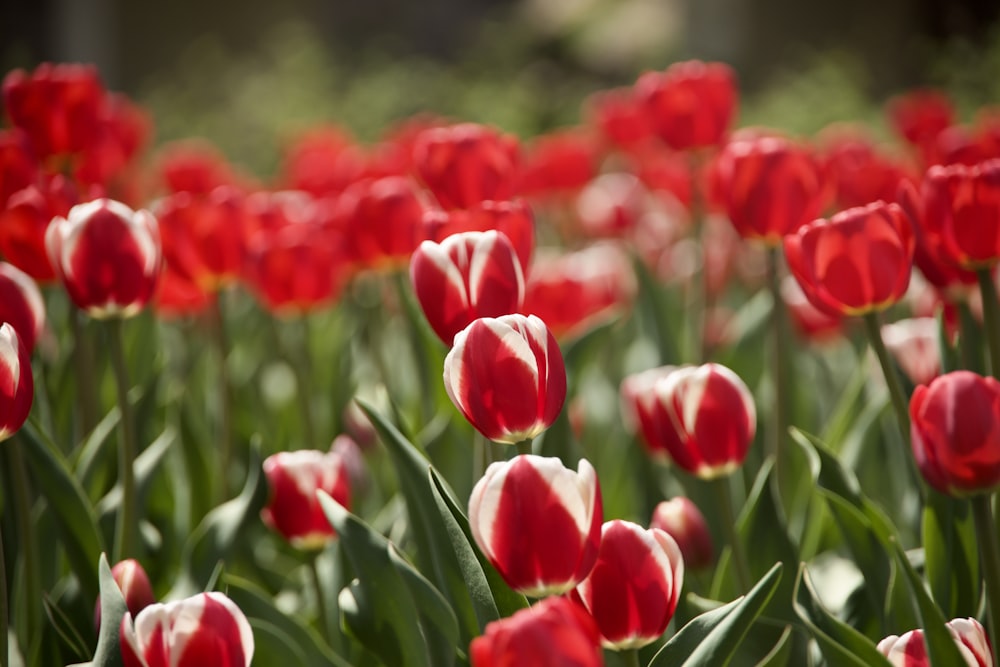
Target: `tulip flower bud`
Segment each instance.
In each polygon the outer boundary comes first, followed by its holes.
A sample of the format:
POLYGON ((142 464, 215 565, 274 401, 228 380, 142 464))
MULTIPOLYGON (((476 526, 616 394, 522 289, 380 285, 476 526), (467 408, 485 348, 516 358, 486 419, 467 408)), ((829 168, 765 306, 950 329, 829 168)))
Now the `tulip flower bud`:
POLYGON ((317 490, 323 490, 345 507, 349 507, 350 495, 349 472, 340 455, 332 452, 325 453, 317 450, 301 450, 274 454, 265 459, 263 467, 270 489, 270 495, 268 503, 261 513, 265 523, 278 532, 297 548, 309 550, 320 548, 337 536, 328 522, 316 496, 317 490))
POLYGON ((935 166, 928 170, 922 186, 923 206, 922 229, 928 245, 932 247, 948 261, 969 270, 992 267, 1000 260, 1000 159, 993 159, 970 167, 963 165, 935 166))
POLYGON ((495 318, 480 318, 458 333, 444 363, 444 379, 446 391, 454 404, 478 431, 491 440, 511 444, 536 437, 555 421, 566 398, 566 377, 562 354, 554 337, 539 317, 514 314, 495 318))
POLYGON ((603 524, 597 562, 585 580, 573 592, 595 620, 601 633, 603 646, 616 650, 640 648, 658 639, 666 629, 674 614, 683 584, 684 564, 679 547, 670 535, 656 528, 646 530, 636 524, 620 520, 613 520, 603 524))
POLYGON ((410 275, 415 294, 430 325, 445 344, 450 345, 456 334, 478 317, 495 317, 518 312, 523 304, 525 285, 519 261, 512 245, 504 234, 495 231, 483 232, 466 232, 450 236, 440 244, 425 240, 411 257, 410 275))
MULTIPOLYGON (((980 667, 993 664, 993 657, 984 628, 975 618, 952 619, 946 625, 953 638, 964 661, 970 667, 980 667)), ((923 630, 917 629, 905 633, 901 636, 892 635, 880 640, 876 649, 889 660, 893 667, 930 667, 931 663, 927 651, 923 630)))
POLYGON ((959 497, 991 492, 1000 485, 1000 382, 990 377, 983 377, 969 371, 956 371, 938 377, 928 384, 917 387, 910 399, 912 447, 917 464, 926 481, 934 488, 947 495, 959 497))
POLYGON ((217 592, 208 592, 172 602, 151 604, 133 617, 130 611, 124 616, 120 629, 120 645, 124 667, 204 667, 208 665, 223 667, 249 667, 254 653, 254 643, 251 626, 242 611, 227 596, 217 592))
POLYGON ((472 667, 505 667, 513 665, 520 667, 603 667, 604 662, 599 633, 593 619, 575 602, 560 596, 543 600, 530 608, 519 610, 509 617, 487 624, 483 636, 475 638, 470 645, 472 667))
POLYGON ((699 509, 689 498, 679 496, 667 501, 661 501, 654 509, 650 527, 662 530, 673 537, 681 551, 685 566, 693 570, 705 569, 714 563, 714 550, 711 534, 705 518, 699 509))
POLYGON ((147 210, 134 211, 124 204, 110 199, 100 199, 74 206, 65 218, 54 218, 46 233, 46 246, 51 263, 74 303, 94 318, 130 317, 139 313, 153 295, 161 269, 161 245, 156 219, 147 210))
POLYGON ((513 589, 533 597, 562 594, 576 586, 589 572, 596 558, 603 514, 601 493, 595 471, 588 461, 581 459, 576 473, 564 467, 558 458, 545 458, 533 455, 519 455, 509 461, 492 463, 473 489, 469 503, 469 518, 472 534, 483 553, 513 589))
MULTIPOLYGON (((117 562, 111 569, 112 576, 122 593, 128 612, 134 616, 138 615, 142 610, 156 601, 148 576, 139 562, 133 558, 117 562)), ((95 627, 100 629, 101 615, 100 599, 95 606, 95 627)))
POLYGON ((914 385, 928 384, 941 373, 941 358, 939 344, 939 329, 937 320, 931 316, 901 320, 881 327, 881 336, 884 344, 904 373, 914 385))
POLYGON ((7 439, 19 429, 26 420, 32 406, 34 385, 29 353, 26 346, 22 344, 14 328, 8 323, 3 323, 0 327, 0 441, 7 439))
POLYGON ((831 314, 857 316, 884 309, 897 302, 905 293, 910 280, 915 242, 911 225, 908 218, 897 204, 886 204, 880 201, 866 206, 846 210, 828 219, 818 219, 785 238, 784 248, 789 267, 808 299, 818 308, 831 314))
POLYGON ((0 322, 6 322, 12 325, 30 354, 44 328, 46 319, 44 300, 35 282, 25 273, 13 265, 6 262, 0 262, 0 322))

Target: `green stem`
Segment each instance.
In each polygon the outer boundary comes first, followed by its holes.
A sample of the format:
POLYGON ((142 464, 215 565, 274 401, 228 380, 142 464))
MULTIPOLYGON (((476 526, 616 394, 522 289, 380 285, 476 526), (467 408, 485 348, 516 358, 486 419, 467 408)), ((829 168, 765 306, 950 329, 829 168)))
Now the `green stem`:
POLYGON ((526 455, 532 453, 532 439, 528 438, 519 442, 515 444, 515 446, 519 455, 526 455))
POLYGON ((120 413, 120 443, 118 463, 122 495, 116 528, 114 550, 114 561, 118 562, 126 558, 138 556, 137 535, 138 524, 137 501, 134 474, 134 463, 137 453, 135 427, 128 395, 130 387, 124 353, 123 332, 124 321, 120 318, 114 318, 106 321, 109 340, 109 348, 117 389, 118 406, 120 413))
POLYGON ((8 631, 9 623, 7 579, 6 566, 3 548, 2 529, 0 529, 0 667, 7 667, 8 663, 8 631))
POLYGON ((784 444, 789 425, 788 412, 789 389, 788 384, 788 356, 790 349, 784 319, 784 310, 780 282, 780 251, 778 247, 769 247, 767 251, 767 276, 768 286, 772 299, 772 308, 770 320, 771 332, 771 373, 774 391, 773 430, 769 453, 774 459, 775 473, 779 481, 779 487, 783 487, 783 473, 787 466, 783 464, 784 444))
POLYGON ((623 667, 639 667, 640 665, 638 649, 626 649, 619 652, 619 653, 623 667))
MULTIPOLYGON (((13 486, 20 554, 22 558, 26 608, 25 633, 23 639, 27 639, 24 649, 30 648, 38 638, 42 596, 40 576, 38 567, 39 559, 37 537, 31 515, 32 499, 28 484, 28 472, 23 453, 23 443, 16 437, 4 446, 10 450, 11 480, 13 486)), ((4 625, 2 631, 6 634, 8 626, 4 625)))
POLYGON ((216 295, 210 310, 212 337, 218 359, 217 387, 219 406, 219 465, 220 497, 223 501, 229 497, 229 477, 232 455, 232 415, 231 382, 229 377, 227 361, 229 350, 222 300, 224 294, 220 291, 216 295))
POLYGON ((738 585, 741 593, 745 593, 751 589, 751 578, 748 563, 737 532, 736 523, 732 507, 733 501, 730 486, 730 478, 726 476, 712 480, 712 484, 716 487, 718 500, 722 515, 722 521, 731 552, 731 559, 736 575, 738 585))
POLYGON ((957 305, 959 320, 959 351, 962 368, 982 374, 984 369, 984 364, 982 344, 982 332, 980 326, 973 315, 967 301, 961 300, 957 305))
POLYGON ((1000 306, 998 300, 997 291, 989 269, 978 269, 977 274, 982 299, 985 333, 990 354, 990 368, 993 376, 1000 378, 1000 306))
POLYGON ((303 427, 307 448, 318 448, 322 445, 318 440, 312 404, 312 387, 310 338, 309 315, 304 313, 298 319, 300 339, 295 347, 296 351, 293 361, 298 389, 300 406, 302 413, 303 427))
POLYGON ((315 595, 317 608, 317 620, 321 634, 324 639, 328 638, 330 631, 329 621, 324 590, 317 565, 317 561, 322 551, 318 551, 308 559, 308 568, 315 595))
POLYGON ((91 337, 87 331, 82 313, 76 307, 71 307, 69 317, 74 344, 73 349, 73 362, 75 366, 77 391, 77 401, 79 412, 81 433, 89 434, 97 424, 97 413, 96 394, 93 390, 93 379, 95 375, 94 351, 91 337))
POLYGON ((868 312, 863 317, 864 325, 871 346, 878 360, 889 391, 894 413, 907 450, 910 449, 911 438, 908 405, 908 399, 904 393, 897 369, 885 346, 881 336, 879 317, 876 312, 868 312))
POLYGON ((991 644, 994 648, 994 666, 1000 665, 1000 650, 998 650, 1000 638, 1000 592, 1000 544, 992 515, 992 494, 981 494, 971 499, 977 537, 980 546, 981 568, 984 580, 987 611, 987 626, 991 644))

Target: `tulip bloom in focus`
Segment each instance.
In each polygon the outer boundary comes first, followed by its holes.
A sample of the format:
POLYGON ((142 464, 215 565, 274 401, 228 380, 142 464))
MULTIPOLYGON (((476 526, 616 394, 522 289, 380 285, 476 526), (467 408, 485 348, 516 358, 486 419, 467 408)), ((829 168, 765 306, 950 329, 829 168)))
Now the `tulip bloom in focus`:
MULTIPOLYGON (((111 569, 111 573, 122 594, 128 611, 133 617, 139 614, 142 610, 156 601, 148 576, 139 562, 134 559, 126 559, 115 564, 111 569)), ((98 599, 95 608, 95 628, 100 629, 101 615, 100 599, 98 599)))
POLYGON ((604 662, 599 633, 593 619, 577 604, 565 598, 553 597, 544 600, 531 607, 517 611, 509 617, 487 624, 484 634, 471 642, 469 651, 473 667, 603 667, 604 662))
POLYGON ((909 407, 911 420, 912 448, 918 467, 926 481, 938 491, 951 496, 961 497, 990 492, 1000 485, 1000 382, 990 377, 983 377, 969 371, 955 371, 936 378, 927 385, 920 385, 912 394, 909 407))
POLYGON ((483 232, 468 232, 452 235, 439 244, 425 240, 412 255, 410 266, 410 278, 416 296, 430 325, 445 344, 450 346, 456 334, 478 317, 495 317, 518 312, 524 300, 525 285, 519 261, 513 247, 505 235, 495 231, 483 232))
POLYGON ((714 549, 710 531, 704 516, 695 504, 688 497, 678 496, 669 500, 658 503, 654 510, 650 527, 660 529, 673 537, 681 551, 685 566, 693 571, 710 567, 714 561, 714 549))
POLYGON ((350 493, 349 472, 341 457, 334 453, 324 453, 314 449, 275 453, 264 461, 263 466, 270 490, 268 505, 262 511, 262 518, 266 524, 278 532, 294 546, 301 549, 318 549, 337 536, 327 520, 316 496, 317 490, 323 490, 345 508, 350 508, 350 493))
POLYGON ((994 266, 1000 259, 1000 159, 994 159, 974 166, 954 165, 947 167, 932 167, 927 173, 922 186, 923 203, 922 230, 928 245, 936 249, 945 259, 966 269, 976 269, 994 266))
MULTIPOLYGON (((987 667, 993 664, 993 658, 986 633, 982 625, 974 617, 964 619, 953 619, 946 624, 966 664, 970 667, 987 667)), ((917 629, 905 633, 901 636, 892 635, 880 640, 876 649, 889 660, 893 667, 931 667, 923 630, 917 629)))
POLYGON ((444 361, 444 380, 447 393, 455 405, 478 431, 491 440, 511 444, 534 438, 551 425, 558 416, 566 397, 566 376, 562 355, 555 338, 539 317, 514 314, 495 318, 479 318, 455 336, 453 347, 444 361))
POLYGON ((123 662, 126 667, 249 667, 253 656, 254 642, 251 628, 245 616, 232 600, 219 592, 208 592, 168 603, 149 605, 134 617, 128 612, 123 619, 120 630, 120 643, 123 662))
POLYGON ((139 313, 153 295, 161 268, 161 245, 157 222, 151 213, 144 210, 134 211, 122 203, 107 199, 100 199, 72 207, 66 218, 54 218, 46 233, 46 245, 51 263, 74 303, 93 318, 130 317, 139 313))
POLYGON ((0 327, 0 441, 7 439, 20 429, 26 420, 32 406, 34 385, 29 351, 25 345, 21 343, 18 335, 13 327, 8 323, 3 323, 0 327))
POLYGON ((876 202, 870 205, 846 210, 828 219, 818 219, 784 239, 784 249, 789 268, 810 301, 818 308, 832 314, 856 316, 885 309, 898 301, 905 293, 910 280, 915 242, 911 223, 899 205, 876 202))
POLYGON ((674 614, 683 584, 684 566, 680 548, 670 535, 656 528, 647 530, 636 524, 620 520, 612 520, 602 526, 600 547, 596 565, 584 581, 573 592, 595 620, 601 633, 603 646, 616 650, 636 649, 655 641, 663 634, 674 614))
POLYGON ((558 458, 545 458, 533 455, 520 455, 507 462, 496 462, 490 465, 473 490, 469 502, 470 529, 477 544, 511 588, 534 598, 562 594, 576 586, 589 572, 596 560, 603 514, 601 493, 595 471, 588 461, 581 459, 576 472, 564 467, 558 458))
POLYGON ((16 267, 6 262, 0 262, 0 322, 10 323, 18 333, 21 342, 27 349, 30 354, 43 330, 46 322, 45 304, 41 293, 32 278, 16 267))

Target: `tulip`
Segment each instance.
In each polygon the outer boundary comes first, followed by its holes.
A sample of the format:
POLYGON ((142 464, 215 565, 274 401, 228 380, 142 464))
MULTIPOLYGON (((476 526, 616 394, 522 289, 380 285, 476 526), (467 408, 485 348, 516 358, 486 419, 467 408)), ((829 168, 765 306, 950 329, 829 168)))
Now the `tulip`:
POLYGON ((0 252, 6 260, 28 274, 39 283, 47 283, 55 280, 57 276, 47 253, 45 239, 47 230, 54 218, 65 217, 78 200, 76 189, 69 180, 60 175, 42 180, 11 195, 7 202, 6 208, 0 209, 0 252))
POLYGON ((808 150, 780 137, 768 136, 757 136, 735 140, 728 144, 712 166, 712 192, 720 201, 733 225, 744 238, 760 240, 771 246, 779 245, 783 237, 794 232, 818 216, 823 204, 824 186, 818 163, 808 150))
POLYGON ((208 592, 172 602, 152 604, 136 615, 127 612, 120 627, 120 644, 124 667, 204 667, 209 664, 218 667, 249 667, 253 656, 254 644, 251 626, 242 611, 226 596, 217 592, 208 592))
POLYGON ((896 97, 890 100, 886 107, 886 111, 890 124, 897 134, 913 145, 922 148, 931 146, 939 134, 953 124, 955 113, 951 100, 942 92, 928 89, 918 89, 896 97))
POLYGON ((535 225, 532 210, 525 201, 518 199, 510 201, 483 201, 467 209, 441 210, 427 210, 424 216, 424 230, 428 239, 440 243, 450 235, 462 232, 495 230, 504 234, 513 246, 521 264, 522 272, 526 275, 535 245, 535 225))
POLYGON ((847 208, 866 205, 874 201, 881 200, 888 202, 896 201, 900 183, 914 180, 907 167, 879 151, 869 140, 850 131, 835 128, 828 135, 824 160, 826 177, 833 188, 837 208, 847 208))
POLYGON ((921 230, 926 237, 928 245, 936 249, 947 260, 963 268, 972 270, 993 267, 1000 259, 1000 159, 993 159, 969 168, 965 165, 937 166, 928 170, 923 183, 922 192, 924 205, 921 230))
POLYGON ((573 592, 595 620, 602 636, 602 645, 617 650, 637 649, 655 641, 663 634, 674 614, 683 584, 684 564, 680 549, 674 539, 663 531, 655 528, 647 530, 636 524, 620 520, 612 520, 602 525, 600 545, 596 565, 573 592))
POLYGON ((526 149, 520 170, 518 191, 526 196, 543 197, 555 197, 575 191, 591 180, 594 176, 598 160, 593 140, 588 136, 577 130, 567 130, 538 136, 526 149))
POLYGON ((323 490, 344 507, 350 507, 350 490, 349 471, 340 455, 330 452, 324 453, 314 449, 275 453, 264 460, 263 467, 270 489, 269 501, 261 514, 265 523, 278 532, 296 548, 307 550, 319 549, 337 536, 327 520, 317 498, 317 490, 323 490))
POLYGON ((533 455, 519 455, 509 461, 492 463, 472 491, 469 503, 470 528, 477 544, 511 588, 534 598, 562 594, 576 586, 589 572, 596 559, 603 513, 600 489, 595 471, 588 461, 581 459, 576 472, 564 467, 558 458, 545 458, 533 455))
POLYGON ((902 320, 882 326, 881 335, 887 350, 892 354, 900 368, 914 385, 928 384, 941 373, 941 358, 939 346, 939 328, 937 320, 931 316, 902 320))
POLYGON ((647 189, 636 176, 626 173, 606 173, 597 177, 582 189, 576 201, 576 211, 581 229, 590 237, 620 237, 634 229, 640 219, 650 211, 653 202, 647 189))
MULTIPOLYGON (((111 569, 112 577, 119 588, 125 601, 127 611, 133 616, 137 616, 142 610, 156 601, 148 576, 139 562, 133 558, 117 562, 111 569)), ((100 600, 97 600, 95 607, 95 627, 100 629, 101 615, 100 600)))
POLYGON ((72 207, 66 218, 54 218, 46 233, 46 245, 51 263, 74 303, 94 318, 130 317, 139 313, 154 293, 161 267, 161 245, 156 218, 146 210, 134 211, 124 204, 110 199, 100 199, 72 207))
POLYGON ((682 554, 685 566, 693 570, 697 570, 710 567, 714 561, 714 549, 711 534, 705 518, 697 506, 689 498, 678 496, 672 499, 658 503, 654 510, 650 527, 660 529, 674 538, 682 554))
POLYGON ((911 420, 912 448, 918 466, 926 481, 937 490, 948 495, 961 497, 990 492, 1000 485, 1000 382, 990 377, 983 377, 969 371, 956 371, 941 376, 916 388, 910 400, 909 409, 911 420))
POLYGON ((520 610, 509 617, 487 624, 483 636, 475 638, 470 645, 470 656, 473 667, 603 667, 604 662, 599 633, 593 619, 577 604, 565 598, 553 597, 542 601, 532 607, 520 610))
POLYGON ((651 125, 651 119, 647 117, 644 106, 639 100, 633 87, 628 87, 602 91, 594 94, 587 100, 587 112, 589 123, 597 128, 606 142, 621 150, 630 151, 648 143, 653 136, 653 129, 651 125))
POLYGON ((566 397, 566 377, 563 359, 555 338, 539 317, 513 314, 495 318, 478 318, 455 336, 452 348, 444 362, 444 379, 446 391, 454 404, 474 427, 490 440, 512 444, 532 439, 550 426, 558 416, 566 397))
POLYGON ((725 64, 689 61, 674 64, 662 72, 650 72, 642 75, 635 84, 636 93, 655 131, 666 144, 677 151, 717 145, 724 139, 736 111, 738 98, 734 71, 725 64))
POLYGON ((20 429, 26 420, 32 406, 34 385, 29 352, 10 323, 3 323, 0 327, 0 441, 7 439, 20 429))
POLYGON ((452 235, 439 244, 425 240, 412 255, 410 266, 410 278, 417 298, 430 325, 445 344, 450 345, 456 334, 478 317, 495 317, 518 312, 524 300, 525 286, 520 264, 513 247, 505 235, 495 231, 483 232, 468 232, 452 235))
POLYGON ((285 151, 282 171, 284 184, 288 189, 305 191, 316 197, 337 195, 361 176, 365 167, 365 157, 361 149, 345 130, 331 125, 312 129, 299 136, 285 151))
POLYGON ((39 169, 39 165, 35 156, 31 149, 30 141, 24 132, 16 128, 0 130, 0 209, 2 209, 10 196, 34 183, 39 169))
POLYGON ((44 300, 40 291, 31 277, 13 265, 6 262, 0 262, 0 322, 8 322, 17 331, 21 342, 30 354, 45 326, 46 317, 44 300))
POLYGON ((818 342, 838 338, 843 330, 843 321, 841 317, 819 309, 810 302, 800 286, 793 276, 786 276, 781 283, 781 294, 782 300, 798 333, 807 339, 818 342))
POLYGON ((393 176, 384 178, 362 180, 348 187, 338 199, 334 213, 335 223, 345 234, 352 258, 363 268, 377 269, 404 265, 423 239, 423 219, 425 208, 410 180, 393 176))
POLYGON ((911 224, 899 205, 877 202, 867 206, 849 209, 828 219, 818 219, 784 239, 784 249, 789 268, 810 301, 818 308, 831 314, 857 316, 885 309, 896 302, 905 294, 910 278, 915 243, 911 224))
POLYGON ((167 144, 161 148, 157 162, 157 178, 170 193, 187 192, 197 195, 206 195, 219 186, 228 185, 237 186, 238 179, 222 154, 212 144, 197 140, 184 140, 167 144))
POLYGON ((749 389, 733 371, 718 364, 710 363, 699 366, 668 367, 638 378, 634 389, 635 407, 643 438, 648 448, 657 455, 667 455, 680 468, 703 479, 715 479, 729 474, 743 463, 756 429, 756 411, 749 389))
MULTIPOLYGON (((952 619, 946 625, 958 648, 960 654, 969 667, 987 667, 993 664, 993 655, 983 626, 974 618, 952 619)), ((917 629, 905 633, 901 636, 891 635, 881 640, 877 646, 877 650, 888 659, 894 667, 930 667, 931 662, 928 654, 923 630, 917 629)))

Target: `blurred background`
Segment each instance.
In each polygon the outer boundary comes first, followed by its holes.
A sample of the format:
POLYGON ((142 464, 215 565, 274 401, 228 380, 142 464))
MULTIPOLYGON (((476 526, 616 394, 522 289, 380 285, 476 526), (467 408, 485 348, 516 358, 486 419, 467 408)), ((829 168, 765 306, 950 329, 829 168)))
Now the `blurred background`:
POLYGON ((281 145, 294 131, 321 121, 342 124, 364 140, 374 140, 393 122, 421 111, 498 125, 523 137, 579 121, 582 100, 595 90, 633 83, 640 72, 690 58, 727 61, 738 71, 743 98, 740 124, 762 124, 808 134, 834 121, 859 120, 880 128, 882 103, 890 95, 915 86, 937 86, 954 94, 960 113, 1000 101, 1000 3, 995 0, 425 0, 416 3, 399 0, 171 0, 0 0, 0 64, 4 71, 49 60, 97 63, 108 88, 126 93, 153 111, 158 141, 195 136, 208 137, 232 159, 262 177, 274 171, 281 145))

